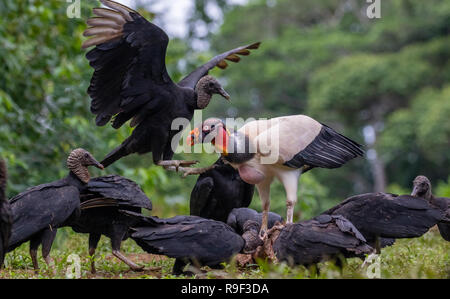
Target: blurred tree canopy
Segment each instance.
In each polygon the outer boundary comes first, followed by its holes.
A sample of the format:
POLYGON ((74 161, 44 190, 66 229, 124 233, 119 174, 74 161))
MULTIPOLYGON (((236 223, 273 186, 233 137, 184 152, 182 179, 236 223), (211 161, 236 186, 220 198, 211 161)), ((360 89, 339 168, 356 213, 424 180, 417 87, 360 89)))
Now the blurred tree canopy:
MULTIPOLYGON (((231 117, 273 117, 292 114, 308 114, 366 145, 367 159, 358 159, 337 170, 313 170, 302 178, 298 211, 302 209, 305 218, 354 193, 385 189, 408 192, 413 178, 419 174, 426 174, 442 193, 449 191, 450 143, 450 1, 393 0, 381 2, 381 19, 367 19, 365 1, 349 0, 251 0, 245 5, 233 5, 227 0, 192 0, 194 5, 187 24, 189 35, 184 38, 171 38, 166 63, 174 80, 216 54, 242 44, 263 41, 262 47, 249 57, 223 71, 215 70, 211 73, 221 78, 232 97, 232 105, 216 98, 204 112, 204 116, 231 117), (195 40, 210 42, 210 50, 200 53, 192 50, 195 40), (223 23, 216 26, 209 12, 211 6, 222 11, 223 23), (196 30, 202 26, 207 29, 206 33, 196 30)), ((10 176, 8 194, 12 196, 28 187, 58 179, 66 175, 65 160, 71 149, 84 147, 100 159, 130 134, 131 129, 125 126, 117 131, 108 126, 96 127, 89 109, 90 101, 86 92, 92 71, 80 47, 83 40, 84 21, 91 15, 91 8, 99 4, 95 1, 82 1, 81 18, 67 18, 66 9, 71 4, 60 0, 37 0, 17 1, 7 0, 0 3, 0 153, 8 162, 10 176)), ((188 197, 197 177, 182 179, 177 175, 151 165, 151 156, 132 155, 111 166, 105 173, 117 173, 138 181, 154 202, 155 214, 162 216, 188 213, 188 197)), ((284 214, 284 193, 278 183, 272 193, 274 210, 284 214)), ((216 155, 180 154, 179 158, 200 159, 204 166, 215 161, 216 155)), ((159 18, 139 8, 141 13, 150 19, 159 18)), ((255 199, 252 205, 260 209, 260 201, 255 199)), ((93 175, 101 175, 95 169, 93 175)))

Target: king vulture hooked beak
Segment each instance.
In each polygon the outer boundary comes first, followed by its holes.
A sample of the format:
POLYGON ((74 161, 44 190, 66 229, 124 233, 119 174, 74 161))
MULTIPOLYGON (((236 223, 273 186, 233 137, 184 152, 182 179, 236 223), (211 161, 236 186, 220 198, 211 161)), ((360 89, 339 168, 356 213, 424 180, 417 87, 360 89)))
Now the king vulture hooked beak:
POLYGON ((216 147, 221 154, 227 155, 228 151, 227 150, 228 140, 231 135, 230 131, 226 127, 222 120, 218 119, 208 119, 197 127, 190 131, 189 135, 186 141, 188 145, 193 146, 199 143, 210 143, 216 147))

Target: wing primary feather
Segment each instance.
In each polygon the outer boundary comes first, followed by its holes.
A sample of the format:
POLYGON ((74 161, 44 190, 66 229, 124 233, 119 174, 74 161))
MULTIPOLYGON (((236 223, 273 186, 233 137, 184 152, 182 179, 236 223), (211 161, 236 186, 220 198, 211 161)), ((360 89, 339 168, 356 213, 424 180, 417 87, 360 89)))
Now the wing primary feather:
POLYGON ((123 15, 113 10, 102 8, 94 8, 93 11, 94 14, 100 17, 105 17, 113 20, 117 23, 121 25, 124 25, 126 22, 127 21, 123 15))
POLYGON ((101 17, 92 17, 94 18, 89 18, 86 22, 87 25, 95 27, 99 26, 100 27, 107 26, 105 27, 110 27, 116 29, 122 29, 122 26, 123 24, 118 23, 113 19, 101 17))
POLYGON ((118 11, 129 21, 133 21, 133 19, 130 14, 130 12, 132 13, 136 13, 137 15, 137 12, 119 3, 113 1, 107 0, 100 0, 101 3, 110 8, 114 9, 118 11))
POLYGON ((101 44, 107 42, 112 41, 122 36, 122 33, 117 33, 119 34, 109 35, 100 35, 96 36, 93 38, 89 39, 82 44, 82 48, 84 49, 101 44))

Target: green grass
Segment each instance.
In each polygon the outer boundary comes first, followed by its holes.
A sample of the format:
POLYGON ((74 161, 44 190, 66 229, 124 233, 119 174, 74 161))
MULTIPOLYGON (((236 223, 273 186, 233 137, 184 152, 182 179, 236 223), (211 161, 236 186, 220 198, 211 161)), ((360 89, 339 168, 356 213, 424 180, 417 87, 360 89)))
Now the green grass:
MULTIPOLYGON (((55 271, 50 270, 39 255, 41 269, 38 273, 34 273, 28 251, 28 244, 24 244, 7 255, 5 268, 0 271, 0 278, 66 278, 66 272, 70 264, 66 259, 72 254, 77 254, 81 260, 81 278, 163 278, 167 279, 178 278, 187 278, 182 276, 176 277, 170 274, 175 259, 149 255, 145 253, 130 239, 122 243, 122 251, 128 256, 138 263, 145 266, 145 270, 141 272, 130 271, 128 267, 112 256, 109 241, 106 237, 102 237, 95 259, 97 271, 96 275, 90 274, 90 258, 87 252, 87 235, 75 234, 69 229, 61 229, 55 241, 52 256, 55 260, 55 271)), ((442 239, 437 231, 432 230, 420 238, 398 240, 394 246, 383 249, 380 258, 380 270, 381 278, 435 278, 450 279, 450 243, 442 239)), ((367 278, 367 268, 363 267, 360 259, 348 259, 342 271, 331 262, 320 263, 317 267, 321 271, 317 272, 315 268, 307 269, 302 266, 291 268, 284 264, 270 264, 263 262, 244 268, 237 267, 234 263, 226 264, 224 270, 212 270, 206 267, 193 278, 328 278, 367 278)))

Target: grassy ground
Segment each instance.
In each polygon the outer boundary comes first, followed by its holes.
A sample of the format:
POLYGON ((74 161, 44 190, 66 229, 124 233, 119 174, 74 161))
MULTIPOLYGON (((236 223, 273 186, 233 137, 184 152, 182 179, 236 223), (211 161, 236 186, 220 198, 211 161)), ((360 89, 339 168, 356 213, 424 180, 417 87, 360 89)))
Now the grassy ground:
MULTIPOLYGON (((39 273, 34 273, 28 251, 28 243, 23 245, 7 255, 5 268, 0 271, 0 278, 66 278, 67 269, 74 264, 67 260, 72 253, 80 256, 81 278, 187 278, 182 276, 178 277, 170 275, 174 260, 161 256, 147 255, 131 240, 124 241, 122 248, 123 252, 133 260, 146 267, 143 272, 133 272, 124 264, 111 255, 109 241, 106 237, 102 237, 95 259, 97 270, 97 275, 90 274, 90 258, 87 253, 87 235, 74 234, 70 229, 62 229, 58 234, 51 254, 55 260, 55 271, 49 269, 41 258, 39 259, 41 267, 39 273)), ((450 278, 450 243, 442 239, 437 231, 432 230, 420 238, 398 240, 394 246, 383 249, 380 258, 380 278, 450 278)), ((360 259, 348 259, 347 264, 342 271, 329 262, 319 264, 320 274, 317 274, 316 269, 307 269, 302 266, 291 268, 283 264, 269 264, 262 262, 257 265, 241 268, 235 266, 231 263, 225 266, 225 270, 212 270, 204 267, 194 278, 367 278, 367 266, 363 267, 360 259)))

